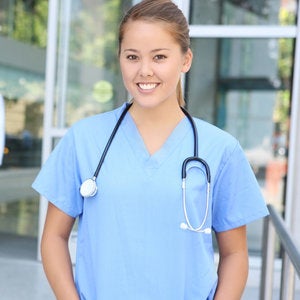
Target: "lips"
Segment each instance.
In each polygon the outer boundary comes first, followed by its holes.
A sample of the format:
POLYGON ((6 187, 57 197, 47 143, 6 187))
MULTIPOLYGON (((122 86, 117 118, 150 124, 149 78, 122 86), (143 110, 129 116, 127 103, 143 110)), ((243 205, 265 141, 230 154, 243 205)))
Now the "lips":
POLYGON ((151 90, 157 87, 158 84, 156 83, 138 83, 138 87, 143 90, 151 90))

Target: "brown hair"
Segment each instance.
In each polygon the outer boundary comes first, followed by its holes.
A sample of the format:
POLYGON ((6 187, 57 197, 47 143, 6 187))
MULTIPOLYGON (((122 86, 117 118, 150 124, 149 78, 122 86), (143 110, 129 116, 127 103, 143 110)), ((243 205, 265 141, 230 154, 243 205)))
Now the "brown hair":
MULTIPOLYGON (((190 47, 189 27, 186 19, 181 10, 170 0, 144 0, 134 6, 130 9, 128 11, 123 18, 120 24, 119 31, 119 54, 125 30, 126 24, 131 21, 143 20, 151 22, 164 22, 167 26, 168 29, 175 40, 181 47, 182 53, 186 53, 190 47)), ((181 80, 178 81, 177 88, 177 97, 179 105, 183 106, 185 103, 181 86, 181 80)))

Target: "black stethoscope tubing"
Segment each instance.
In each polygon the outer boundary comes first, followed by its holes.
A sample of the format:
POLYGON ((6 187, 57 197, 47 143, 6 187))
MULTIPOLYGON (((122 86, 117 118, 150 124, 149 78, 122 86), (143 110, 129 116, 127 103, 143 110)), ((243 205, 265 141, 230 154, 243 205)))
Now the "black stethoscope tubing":
MULTIPOLYGON (((182 107, 181 108, 181 109, 188 119, 191 125, 193 131, 194 145, 194 156, 186 158, 183 163, 182 166, 182 171, 181 173, 182 179, 187 177, 186 176, 187 164, 192 161, 197 161, 204 165, 206 172, 207 177, 207 181, 210 183, 211 180, 210 169, 206 161, 198 157, 198 134, 196 126, 194 121, 190 114, 189 114, 187 110, 182 107)), ((97 167, 94 173, 93 178, 93 180, 97 178, 105 158, 113 140, 119 128, 119 127, 128 111, 132 105, 132 103, 127 103, 126 106, 117 122, 105 147, 102 154, 97 167)))
POLYGON ((97 167, 94 173, 93 178, 97 178, 103 163, 108 151, 115 136, 120 126, 120 125, 128 111, 132 104, 133 103, 127 103, 125 108, 122 113, 115 126, 107 143, 103 151, 102 155, 100 159, 97 167))
POLYGON ((191 125, 193 131, 194 147, 194 155, 193 157, 189 157, 184 160, 182 166, 182 170, 181 175, 182 179, 185 179, 186 177, 187 164, 192 161, 197 161, 202 164, 205 168, 207 178, 207 182, 209 183, 211 182, 211 178, 210 169, 206 161, 202 159, 198 156, 198 134, 196 126, 194 121, 192 117, 188 112, 187 110, 182 107, 181 108, 181 109, 188 119, 191 125))
MULTIPOLYGON (((194 155, 185 159, 182 164, 182 169, 181 174, 182 178, 183 200, 183 206, 186 223, 181 223, 180 227, 183 229, 187 229, 191 231, 197 232, 201 232, 210 234, 211 231, 210 228, 203 228, 205 224, 206 220, 208 216, 208 212, 210 192, 210 184, 211 178, 210 169, 206 161, 202 159, 198 156, 198 134, 196 126, 194 121, 188 111, 181 107, 182 110, 188 119, 191 125, 193 131, 194 147, 194 155), (188 217, 186 203, 186 195, 185 186, 187 171, 187 164, 193 161, 197 161, 205 167, 207 185, 206 202, 205 215, 202 222, 200 226, 196 227, 197 228, 193 227, 188 217)), ((80 188, 80 194, 84 197, 90 197, 94 196, 97 192, 97 187, 96 180, 111 144, 120 126, 120 125, 131 106, 133 103, 127 103, 112 132, 104 149, 96 169, 93 175, 93 177, 88 179, 83 182, 80 188)))

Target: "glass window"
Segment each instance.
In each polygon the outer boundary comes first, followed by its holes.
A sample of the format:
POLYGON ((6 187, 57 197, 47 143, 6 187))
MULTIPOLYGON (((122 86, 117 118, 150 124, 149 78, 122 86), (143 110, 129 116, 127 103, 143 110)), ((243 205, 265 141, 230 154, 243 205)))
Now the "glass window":
POLYGON ((38 0, 34 1, 30 0, 22 0, 24 1, 16 0, 4 0, 0 2, 0 35, 6 36, 22 42, 41 47, 45 48, 47 41, 47 28, 48 0, 38 0))
POLYGON ((118 63, 118 27, 123 11, 131 5, 131 1, 110 1, 112 0, 92 1, 88 0, 83 2, 74 1, 61 2, 61 11, 59 35, 58 54, 57 89, 55 126, 60 127, 68 127, 76 121, 89 115, 99 113, 114 108, 117 104, 126 100, 126 93, 123 87, 122 80, 119 70, 118 63), (70 2, 70 7, 66 3, 70 2))
POLYGON ((186 95, 189 109, 193 114, 216 125, 234 135, 242 145, 260 184, 264 196, 267 202, 271 203, 281 209, 283 205, 283 199, 286 175, 287 153, 289 121, 291 78, 292 70, 294 39, 192 39, 192 47, 194 54, 193 66, 186 79, 187 85, 187 91, 186 95))
POLYGON ((43 128, 43 124, 45 81, 45 64, 46 52, 48 1, 43 0, 29 1, 15 1, 8 0, 0 2, 0 94, 4 101, 5 113, 5 144, 3 160, 0 170, 0 233, 1 237, 0 246, 12 240, 5 237, 27 236, 30 242, 37 238, 38 224, 39 196, 30 188, 31 184, 37 173, 41 163, 41 151, 43 128))
POLYGON ((296 21, 297 1, 293 0, 279 1, 281 0, 211 0, 205 1, 191 0, 190 13, 190 24, 215 25, 221 24, 226 25, 294 25, 296 21))
MULTIPOLYGON (((5 235, 24 235, 36 238, 38 227, 39 196, 30 188, 31 184, 39 169, 41 160, 41 148, 43 133, 44 102, 45 92, 45 74, 48 4, 48 0, 22 1, 5 0, 0 2, 0 94, 4 97, 5 107, 5 120, 6 142, 3 163, 0 167, 0 239, 5 235)), ((117 29, 122 13, 131 6, 131 0, 122 1, 118 0, 83 1, 76 0, 72 1, 59 1, 59 11, 56 90, 54 107, 55 113, 53 126, 67 127, 83 117, 110 109, 127 98, 118 69, 117 54, 117 29)))

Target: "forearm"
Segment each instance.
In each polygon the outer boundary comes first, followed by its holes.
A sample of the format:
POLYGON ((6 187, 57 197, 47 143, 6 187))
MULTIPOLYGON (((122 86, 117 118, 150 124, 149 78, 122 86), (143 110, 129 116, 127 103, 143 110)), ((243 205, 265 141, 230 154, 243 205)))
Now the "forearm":
POLYGON ((43 238, 42 243, 41 251, 43 264, 46 276, 53 290, 57 300, 80 300, 74 283, 72 265, 68 248, 68 241, 63 238, 59 237, 49 237, 43 238))
POLYGON ((214 300, 240 300, 242 296, 247 280, 248 274, 248 252, 237 252, 239 253, 234 253, 220 259, 218 270, 218 275, 219 277, 217 289, 214 300))

